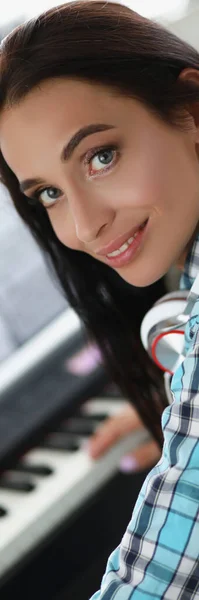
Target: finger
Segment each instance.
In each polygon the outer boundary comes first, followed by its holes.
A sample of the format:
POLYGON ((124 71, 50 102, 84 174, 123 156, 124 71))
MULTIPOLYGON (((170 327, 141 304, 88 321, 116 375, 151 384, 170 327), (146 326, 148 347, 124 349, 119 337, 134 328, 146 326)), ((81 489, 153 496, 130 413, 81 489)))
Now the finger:
POLYGON ((121 460, 119 466, 119 470, 125 473, 131 473, 136 471, 140 471, 144 470, 153 466, 159 461, 161 454, 160 448, 154 440, 143 445, 134 452, 124 456, 121 460))
POLYGON ((119 414, 109 418, 102 424, 98 428, 95 432, 89 439, 87 446, 87 450, 92 458, 97 458, 101 456, 122 437, 130 432, 133 432, 134 430, 141 429, 143 426, 135 410, 131 406, 127 409, 119 414))

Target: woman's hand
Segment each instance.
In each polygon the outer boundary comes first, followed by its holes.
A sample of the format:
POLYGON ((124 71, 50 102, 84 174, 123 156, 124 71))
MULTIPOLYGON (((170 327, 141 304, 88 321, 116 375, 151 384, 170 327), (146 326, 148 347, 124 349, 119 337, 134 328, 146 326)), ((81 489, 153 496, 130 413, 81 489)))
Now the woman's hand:
MULTIPOLYGON (((143 424, 135 409, 131 405, 127 404, 125 408, 117 415, 107 418, 98 428, 92 436, 90 437, 87 450, 92 458, 96 459, 100 457, 121 438, 133 431, 140 430, 144 428, 143 424)), ((161 453, 158 444, 154 441, 150 441, 141 446, 130 454, 123 457, 120 463, 120 470, 124 472, 139 471, 151 467, 160 459, 161 453)))

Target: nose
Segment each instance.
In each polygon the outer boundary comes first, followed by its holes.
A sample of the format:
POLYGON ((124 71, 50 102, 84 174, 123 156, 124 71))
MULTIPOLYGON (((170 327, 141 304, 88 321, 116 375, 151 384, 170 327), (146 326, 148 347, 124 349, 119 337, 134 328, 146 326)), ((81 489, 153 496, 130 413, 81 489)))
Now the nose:
POLYGON ((76 235, 79 241, 86 245, 90 244, 96 240, 100 238, 102 231, 109 226, 110 226, 114 218, 113 210, 109 206, 101 203, 99 199, 89 198, 87 194, 86 198, 79 194, 78 199, 73 197, 73 202, 70 198, 70 208, 72 213, 72 217, 75 227, 76 235))

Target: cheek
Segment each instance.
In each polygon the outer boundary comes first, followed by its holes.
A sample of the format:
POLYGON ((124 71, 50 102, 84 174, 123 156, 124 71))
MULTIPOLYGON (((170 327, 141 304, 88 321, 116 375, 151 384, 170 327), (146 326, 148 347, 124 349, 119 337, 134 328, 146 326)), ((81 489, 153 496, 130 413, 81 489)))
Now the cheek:
POLYGON ((133 161, 128 163, 125 175, 123 178, 125 194, 126 199, 136 207, 154 207, 158 212, 179 210, 179 205, 186 203, 189 196, 195 197, 195 192, 199 184, 198 164, 189 148, 183 142, 182 138, 176 139, 164 139, 159 143, 153 143, 143 151, 138 152, 137 156, 134 156, 133 161))
POLYGON ((76 235, 74 224, 71 218, 67 215, 63 215, 63 214, 59 207, 54 208, 50 211, 49 209, 48 216, 52 227, 56 236, 62 244, 72 249, 77 250, 81 250, 81 245, 76 235))
MULTIPOLYGON (((116 192, 118 199, 119 199, 118 188, 121 190, 121 186, 123 183, 123 191, 126 199, 134 208, 141 207, 152 206, 163 202, 163 191, 165 196, 169 186, 168 174, 164 164, 156 153, 151 154, 145 152, 134 158, 133 162, 129 162, 125 171, 116 192)), ((121 193, 120 195, 120 205, 121 203, 121 193)))

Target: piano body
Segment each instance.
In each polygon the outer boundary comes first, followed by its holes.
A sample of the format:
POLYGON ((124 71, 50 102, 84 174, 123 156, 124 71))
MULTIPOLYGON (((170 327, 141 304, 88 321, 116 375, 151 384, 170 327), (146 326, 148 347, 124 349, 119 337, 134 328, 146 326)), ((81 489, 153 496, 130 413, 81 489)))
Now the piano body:
POLYGON ((79 318, 72 309, 67 308, 62 314, 3 363, 0 367, 0 596, 2 600, 18 595, 22 599, 42 599, 69 598, 85 600, 97 589, 95 581, 100 580, 109 553, 119 542, 129 519, 145 474, 127 477, 118 473, 118 463, 121 456, 149 438, 145 431, 129 435, 97 461, 91 460, 85 449, 85 443, 98 425, 109 415, 118 413, 126 402, 115 385, 108 378, 96 346, 89 342, 79 318), (115 527, 116 517, 119 511, 121 519, 119 530, 115 527))

